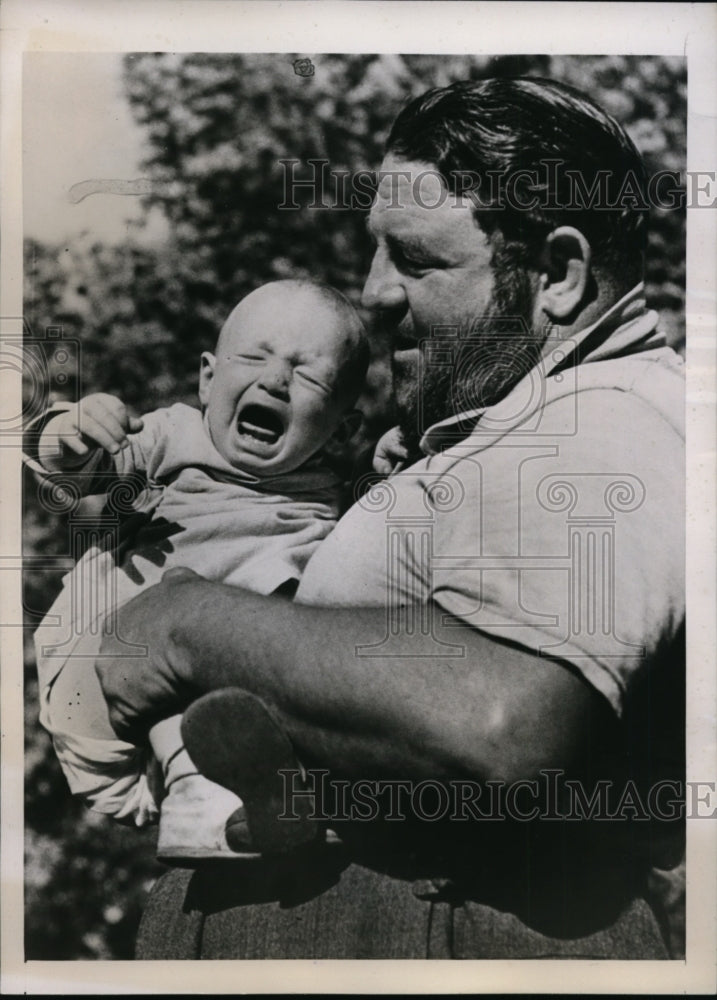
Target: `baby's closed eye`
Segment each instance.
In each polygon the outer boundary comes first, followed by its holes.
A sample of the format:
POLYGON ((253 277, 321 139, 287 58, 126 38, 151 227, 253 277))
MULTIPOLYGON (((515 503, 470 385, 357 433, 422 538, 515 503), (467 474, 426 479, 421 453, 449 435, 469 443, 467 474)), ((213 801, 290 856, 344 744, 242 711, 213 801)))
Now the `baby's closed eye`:
POLYGON ((311 372, 301 368, 297 368, 295 371, 296 376, 300 378, 302 382, 328 395, 331 391, 330 386, 323 380, 315 375, 311 372))
POLYGON ((267 360, 265 356, 254 354, 239 354, 235 355, 232 355, 230 360, 238 361, 247 363, 258 364, 263 363, 267 360))

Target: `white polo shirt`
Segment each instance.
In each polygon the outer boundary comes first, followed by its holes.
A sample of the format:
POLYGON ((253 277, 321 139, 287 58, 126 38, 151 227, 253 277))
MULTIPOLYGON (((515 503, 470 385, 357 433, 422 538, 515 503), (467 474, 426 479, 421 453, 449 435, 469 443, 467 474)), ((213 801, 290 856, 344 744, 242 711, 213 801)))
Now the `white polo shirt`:
MULTIPOLYGON (((417 655, 456 656, 460 651, 434 636, 432 615, 451 616, 483 632, 572 663, 621 715, 633 680, 648 667, 654 654, 674 637, 684 617, 684 377, 682 360, 656 331, 657 315, 646 308, 639 285, 596 323, 568 340, 549 339, 541 362, 498 404, 441 422, 426 431, 421 446, 427 457, 373 487, 351 508, 310 559, 296 598, 304 604, 338 606, 384 606, 387 610, 386 639, 362 655, 391 656, 391 635, 415 636, 417 655)), ((428 346, 450 362, 451 338, 428 346)))

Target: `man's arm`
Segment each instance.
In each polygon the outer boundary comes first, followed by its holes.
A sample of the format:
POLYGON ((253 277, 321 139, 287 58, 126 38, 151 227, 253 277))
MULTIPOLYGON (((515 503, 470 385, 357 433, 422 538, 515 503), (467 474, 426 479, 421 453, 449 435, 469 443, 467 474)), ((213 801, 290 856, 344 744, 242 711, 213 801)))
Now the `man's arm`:
POLYGON ((113 636, 106 636, 97 667, 118 736, 135 738, 153 722, 185 706, 200 693, 228 686, 245 688, 270 703, 292 739, 301 759, 351 776, 489 780, 531 778, 542 768, 556 767, 575 774, 609 742, 615 720, 603 699, 563 664, 499 643, 467 626, 444 626, 437 608, 435 632, 439 639, 465 647, 460 658, 439 658, 434 655, 416 656, 416 640, 398 636, 381 656, 358 656, 355 647, 380 642, 386 634, 387 616, 383 608, 332 609, 296 605, 277 598, 266 598, 177 571, 120 610, 115 631, 125 642, 146 643, 148 655, 136 657, 113 636))

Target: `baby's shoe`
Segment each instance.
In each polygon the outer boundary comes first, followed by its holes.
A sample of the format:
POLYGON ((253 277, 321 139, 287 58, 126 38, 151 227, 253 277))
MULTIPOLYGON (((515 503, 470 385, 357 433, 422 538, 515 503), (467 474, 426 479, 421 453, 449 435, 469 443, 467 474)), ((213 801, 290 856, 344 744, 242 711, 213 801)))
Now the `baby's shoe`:
POLYGON ((165 863, 188 867, 203 861, 230 860, 260 856, 252 850, 245 810, 237 795, 197 774, 181 777, 173 782, 161 804, 157 857, 165 863))
POLYGON ((244 806, 238 797, 223 786, 213 783, 199 773, 181 741, 180 716, 158 723, 150 732, 150 743, 162 769, 165 795, 161 802, 157 854, 158 859, 167 864, 191 867, 205 861, 233 860, 259 856, 252 847, 244 806))
POLYGON ((303 796, 297 796, 292 805, 293 818, 286 817, 285 789, 281 771, 300 770, 291 742, 261 700, 240 689, 229 688, 209 693, 196 701, 184 712, 181 730, 184 741, 201 772, 242 798, 253 848, 265 854, 280 855, 302 848, 325 843, 325 834, 313 816, 313 805, 303 796))

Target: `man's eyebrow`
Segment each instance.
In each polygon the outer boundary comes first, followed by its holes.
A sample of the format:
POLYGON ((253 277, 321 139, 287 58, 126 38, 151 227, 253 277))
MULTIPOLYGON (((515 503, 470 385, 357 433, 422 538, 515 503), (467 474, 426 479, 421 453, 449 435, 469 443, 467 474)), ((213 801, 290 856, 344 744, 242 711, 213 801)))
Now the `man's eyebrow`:
MULTIPOLYGON (((436 249, 430 242, 418 235, 385 234, 385 240, 389 247, 397 251, 401 251, 405 250, 427 256, 437 257, 436 249)), ((375 242, 377 238, 369 216, 367 216, 365 222, 365 227, 368 235, 375 242)))

